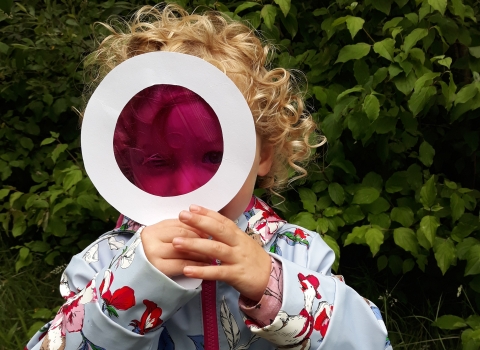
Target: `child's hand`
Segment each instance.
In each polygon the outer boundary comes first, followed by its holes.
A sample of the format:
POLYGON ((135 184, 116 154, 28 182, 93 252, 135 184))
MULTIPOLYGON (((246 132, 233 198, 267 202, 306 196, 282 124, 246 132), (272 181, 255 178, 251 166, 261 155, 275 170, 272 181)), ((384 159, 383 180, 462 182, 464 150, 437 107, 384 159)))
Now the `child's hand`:
POLYGON ((212 237, 212 240, 189 236, 177 237, 173 239, 172 244, 177 251, 193 254, 205 255, 221 260, 221 266, 194 266, 190 264, 183 269, 184 276, 209 280, 219 280, 228 283, 243 295, 255 301, 260 300, 267 286, 271 270, 271 258, 259 244, 237 227, 235 223, 218 213, 204 208, 192 205, 189 212, 183 210, 179 216, 180 221, 212 237))
POLYGON ((150 263, 167 276, 170 277, 183 274, 183 269, 187 266, 205 266, 210 265, 211 259, 205 255, 192 252, 180 251, 174 248, 172 244, 173 237, 182 237, 191 239, 195 238, 200 239, 200 237, 208 237, 193 228, 182 223, 176 219, 162 221, 154 225, 145 227, 142 233, 142 242, 145 254, 150 263))

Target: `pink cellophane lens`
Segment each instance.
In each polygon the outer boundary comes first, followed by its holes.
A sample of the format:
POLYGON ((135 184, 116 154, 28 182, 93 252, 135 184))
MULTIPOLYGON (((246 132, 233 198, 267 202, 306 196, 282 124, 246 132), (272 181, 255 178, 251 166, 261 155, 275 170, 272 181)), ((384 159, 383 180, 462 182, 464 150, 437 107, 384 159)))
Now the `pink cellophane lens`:
POLYGON ((130 100, 120 114, 114 133, 114 152, 116 160, 123 174, 135 185, 146 192, 154 195, 166 197, 186 194, 202 186, 210 180, 219 168, 223 154, 223 139, 219 121, 211 107, 198 95, 183 87, 171 85, 155 85, 141 91, 130 100))

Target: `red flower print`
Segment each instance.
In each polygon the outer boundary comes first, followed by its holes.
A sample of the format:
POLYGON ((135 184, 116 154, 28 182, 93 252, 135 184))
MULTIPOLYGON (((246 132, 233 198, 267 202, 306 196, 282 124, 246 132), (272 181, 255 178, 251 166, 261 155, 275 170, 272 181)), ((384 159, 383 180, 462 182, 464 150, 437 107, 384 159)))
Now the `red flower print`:
POLYGON ((306 239, 308 235, 306 235, 304 231, 298 228, 296 228, 294 234, 296 236, 300 237, 302 239, 306 239))
POLYGON ((127 310, 135 305, 135 301, 134 290, 127 286, 125 286, 111 293, 110 287, 114 279, 113 273, 108 269, 105 271, 104 278, 100 286, 100 294, 105 304, 102 306, 102 310, 107 312, 110 317, 112 316, 118 317, 117 310, 127 310))
POLYGON ((147 333, 160 325, 164 322, 159 318, 162 314, 162 309, 158 307, 156 303, 148 300, 142 300, 146 307, 146 309, 142 316, 140 321, 136 320, 132 320, 129 325, 134 327, 133 332, 138 334, 143 335, 147 333))
POLYGON ((315 316, 314 329, 320 332, 321 336, 325 337, 330 321, 332 313, 333 313, 333 305, 330 305, 325 302, 321 302, 318 308, 315 316))

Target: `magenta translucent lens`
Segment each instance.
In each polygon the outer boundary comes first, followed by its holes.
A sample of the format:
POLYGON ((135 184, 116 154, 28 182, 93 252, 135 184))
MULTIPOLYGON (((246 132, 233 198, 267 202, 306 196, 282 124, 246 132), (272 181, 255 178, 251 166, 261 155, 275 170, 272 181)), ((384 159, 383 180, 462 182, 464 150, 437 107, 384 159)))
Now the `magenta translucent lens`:
POLYGON ((208 182, 219 168, 223 154, 223 139, 219 120, 211 107, 198 95, 188 89, 179 86, 162 84, 149 87, 136 94, 123 109, 116 124, 113 141, 115 158, 123 174, 137 187, 150 194, 165 197, 181 195, 194 191, 208 182))

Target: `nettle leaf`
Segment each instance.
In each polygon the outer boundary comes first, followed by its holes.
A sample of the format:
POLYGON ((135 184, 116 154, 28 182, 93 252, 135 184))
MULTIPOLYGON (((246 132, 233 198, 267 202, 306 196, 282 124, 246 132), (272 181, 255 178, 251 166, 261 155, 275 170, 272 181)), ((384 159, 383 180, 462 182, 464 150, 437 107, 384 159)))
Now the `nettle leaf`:
POLYGON ((430 167, 433 163, 433 158, 435 154, 435 150, 434 149, 428 142, 424 141, 420 146, 419 151, 419 159, 425 166, 430 167))
POLYGON ((438 317, 433 324, 431 324, 439 328, 447 330, 453 330, 462 328, 467 327, 465 320, 457 316, 451 315, 444 315, 440 317, 438 317))
POLYGON ((282 12, 285 17, 287 16, 290 10, 291 6, 291 0, 274 0, 274 1, 280 8, 282 12))
POLYGON ((373 46, 374 52, 375 52, 388 60, 393 62, 394 51, 395 45, 395 40, 390 38, 388 38, 376 43, 373 46))
POLYGON ((423 217, 420 223, 420 228, 422 232, 430 243, 430 246, 433 246, 435 239, 437 230, 440 225, 439 219, 437 217, 433 216, 427 216, 423 217))
POLYGON ((450 197, 450 206, 452 213, 452 218, 454 222, 456 221, 464 214, 465 210, 465 205, 464 201, 457 193, 453 193, 450 197))
POLYGON ((418 242, 414 231, 408 228, 401 227, 394 230, 394 241, 397 245, 405 250, 410 252, 414 255, 418 255, 418 242))
POLYGON ((480 274, 480 245, 474 245, 469 249, 466 257, 467 263, 465 270, 465 276, 469 275, 473 275, 480 274))
POLYGON ((376 120, 378 118, 380 111, 380 104, 376 96, 372 94, 366 96, 363 105, 363 110, 366 114, 368 118, 372 121, 376 120))
POLYGON ((396 207, 392 209, 390 216, 393 222, 394 221, 398 222, 403 225, 402 226, 406 227, 410 227, 413 224, 414 220, 414 214, 411 208, 407 207, 396 207))
POLYGON ((436 236, 433 248, 435 257, 437 264, 444 275, 448 269, 454 262, 456 258, 456 250, 453 241, 449 239, 443 239, 436 236))
POLYGON ((365 43, 356 43, 358 44, 344 46, 340 51, 337 59, 335 63, 342 63, 346 62, 350 60, 356 60, 361 58, 367 55, 370 51, 371 47, 369 44, 365 43))
POLYGON ((443 15, 445 14, 445 12, 447 4, 447 0, 428 0, 428 4, 433 8, 438 11, 443 15))
POLYGON ((346 17, 346 22, 347 28, 350 32, 352 39, 355 37, 359 30, 361 30, 365 21, 363 18, 351 16, 346 17))
POLYGON ((370 204, 372 203, 379 198, 380 194, 380 192, 376 189, 372 187, 368 187, 366 188, 361 188, 357 191, 355 193, 352 202, 352 204, 370 204))
POLYGON ((432 207, 435 203, 437 194, 436 184, 434 176, 431 176, 430 178, 425 184, 422 188, 420 192, 420 201, 424 206, 424 207, 428 209, 432 207))
POLYGON ((365 240, 367 245, 369 246, 373 256, 375 256, 378 252, 380 248, 384 241, 384 235, 382 231, 380 229, 376 228, 369 228, 365 235, 365 240))
POLYGON ((422 39, 428 35, 428 29, 422 28, 415 28, 410 34, 405 37, 404 44, 403 48, 405 53, 408 53, 412 47, 413 48, 416 45, 418 41, 422 39))
POLYGON ((262 17, 267 28, 271 30, 275 22, 275 19, 277 11, 274 5, 266 4, 262 9, 260 13, 262 17))
POLYGON ((336 183, 331 183, 328 187, 328 191, 330 196, 334 203, 338 205, 342 205, 345 199, 345 193, 343 188, 340 184, 336 183))

